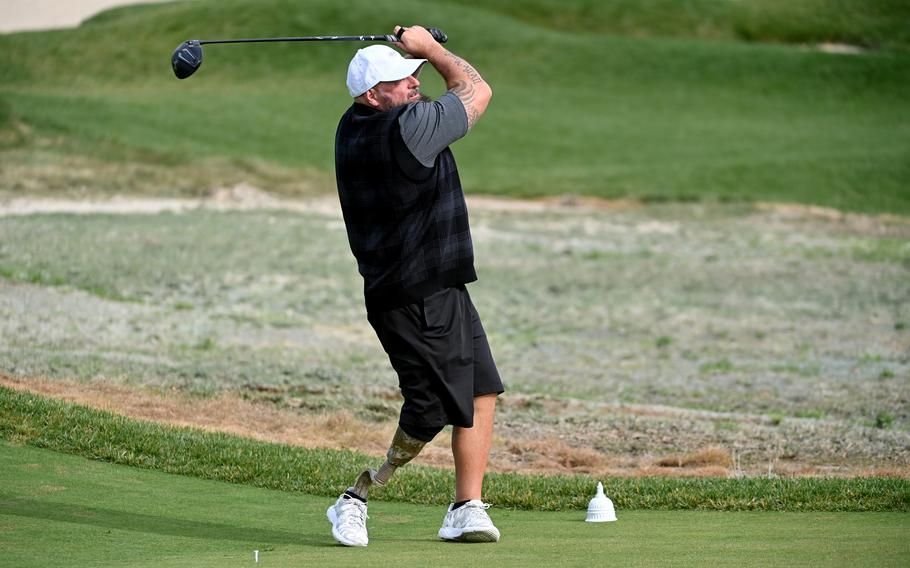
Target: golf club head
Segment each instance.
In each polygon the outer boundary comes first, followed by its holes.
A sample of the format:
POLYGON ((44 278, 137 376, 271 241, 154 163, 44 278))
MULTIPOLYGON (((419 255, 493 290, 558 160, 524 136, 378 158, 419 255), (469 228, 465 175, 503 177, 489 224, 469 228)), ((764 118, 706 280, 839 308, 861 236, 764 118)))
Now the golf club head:
POLYGON ((203 59, 203 52, 202 47, 198 40, 189 40, 177 47, 172 56, 172 67, 175 74, 178 79, 184 79, 190 76, 201 66, 203 59))

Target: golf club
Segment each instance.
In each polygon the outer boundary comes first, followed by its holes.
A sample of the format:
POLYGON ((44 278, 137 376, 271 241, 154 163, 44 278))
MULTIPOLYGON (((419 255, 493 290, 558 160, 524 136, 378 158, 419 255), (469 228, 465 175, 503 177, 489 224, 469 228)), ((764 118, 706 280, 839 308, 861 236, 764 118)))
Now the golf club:
MULTIPOLYGON (((378 41, 395 42, 400 41, 400 36, 406 28, 402 28, 397 35, 334 36, 281 37, 271 38, 230 39, 208 40, 189 40, 179 45, 173 53, 171 61, 173 70, 177 78, 184 79, 196 72, 203 62, 203 54, 202 45, 207 44, 280 42, 323 41, 378 41)), ((437 42, 445 43, 448 39, 446 34, 437 28, 426 28, 437 42)))

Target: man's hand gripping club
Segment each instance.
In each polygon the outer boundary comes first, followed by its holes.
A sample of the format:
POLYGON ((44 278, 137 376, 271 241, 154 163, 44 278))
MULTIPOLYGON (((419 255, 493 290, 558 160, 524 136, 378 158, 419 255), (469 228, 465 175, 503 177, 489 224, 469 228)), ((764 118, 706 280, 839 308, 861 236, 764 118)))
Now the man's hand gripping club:
POLYGON ((395 32, 401 39, 396 45, 415 58, 427 59, 445 80, 447 89, 459 97, 465 107, 468 119, 468 128, 471 129, 486 109, 492 96, 492 90, 479 73, 471 64, 449 51, 434 39, 425 28, 418 26, 403 28, 396 26, 395 32))

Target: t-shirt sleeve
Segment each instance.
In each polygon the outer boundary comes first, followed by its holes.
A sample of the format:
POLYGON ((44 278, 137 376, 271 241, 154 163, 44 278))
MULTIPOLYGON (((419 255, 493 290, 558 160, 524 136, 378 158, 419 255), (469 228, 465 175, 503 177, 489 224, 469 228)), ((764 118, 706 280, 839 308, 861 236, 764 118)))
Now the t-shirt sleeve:
POLYGON ((464 136, 468 130, 467 113, 461 100, 452 92, 448 92, 436 100, 429 102, 419 102, 411 105, 399 116, 399 127, 405 145, 414 157, 425 167, 433 167, 437 155, 452 143, 464 136))

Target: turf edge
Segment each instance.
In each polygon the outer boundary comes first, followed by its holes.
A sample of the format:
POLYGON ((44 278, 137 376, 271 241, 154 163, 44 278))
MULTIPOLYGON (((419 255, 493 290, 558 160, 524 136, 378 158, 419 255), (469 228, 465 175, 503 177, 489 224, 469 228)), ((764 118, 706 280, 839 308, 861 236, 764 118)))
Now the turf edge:
MULTIPOLYGON (((345 450, 312 449, 262 442, 225 434, 130 419, 116 414, 0 387, 0 438, 14 444, 43 448, 97 460, 183 475, 280 490, 333 497, 365 467, 375 464, 375 458, 345 450)), ((619 509, 665 509, 801 511, 910 511, 910 480, 891 478, 682 478, 603 478, 604 488, 619 509)), ((512 474, 488 474, 484 498, 502 507, 531 510, 575 510, 585 508, 597 480, 589 476, 543 476, 512 474)), ((370 496, 380 500, 442 505, 448 503, 453 482, 453 471, 414 465, 398 473, 396 482, 370 496)))

